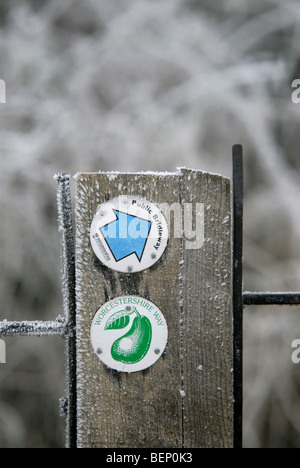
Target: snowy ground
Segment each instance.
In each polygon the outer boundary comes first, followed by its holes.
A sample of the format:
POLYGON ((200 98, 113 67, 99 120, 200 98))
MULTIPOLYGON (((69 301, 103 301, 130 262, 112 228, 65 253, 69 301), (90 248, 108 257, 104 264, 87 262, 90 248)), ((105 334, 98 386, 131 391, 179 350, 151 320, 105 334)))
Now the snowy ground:
MULTIPOLYGON (((300 3, 292 0, 215 0, 173 0, 169 2, 154 0, 2 0, 0 7, 0 76, 7 84, 7 103, 0 106, 0 136, 1 144, 0 173, 0 271, 1 317, 10 320, 52 320, 63 311, 60 287, 60 248, 57 230, 54 174, 61 172, 124 170, 174 170, 181 165, 231 176, 231 145, 241 143, 245 146, 246 194, 245 219, 245 288, 251 290, 300 290, 300 213, 299 154, 300 106, 291 102, 291 82, 300 76, 300 3)), ((245 446, 300 446, 299 405, 300 368, 291 363, 291 342, 300 337, 299 309, 247 310, 245 324, 245 446)), ((60 339, 13 338, 7 342, 8 364, 0 371, 0 446, 63 446, 63 422, 58 419, 58 399, 63 393, 63 345, 60 339)))

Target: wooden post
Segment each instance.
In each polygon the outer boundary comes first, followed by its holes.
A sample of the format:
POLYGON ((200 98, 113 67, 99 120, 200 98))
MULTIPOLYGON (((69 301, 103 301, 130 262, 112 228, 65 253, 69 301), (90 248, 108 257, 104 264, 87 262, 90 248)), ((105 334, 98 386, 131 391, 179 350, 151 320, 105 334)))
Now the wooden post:
POLYGON ((158 448, 233 447, 233 382, 231 252, 231 212, 230 181, 220 176, 183 169, 174 174, 79 173, 77 177, 76 227, 77 358, 77 447, 122 448, 158 448), (89 237, 91 224, 99 205, 121 195, 131 195, 144 198, 161 207, 169 224, 170 238, 165 253, 156 265, 139 273, 120 273, 103 266, 93 252, 89 237), (140 372, 124 373, 108 369, 95 355, 91 345, 90 332, 91 324, 96 311, 106 302, 125 295, 136 295, 152 301, 163 313, 168 325, 168 343, 164 354, 154 365, 140 372), (198 227, 201 232, 193 239, 198 227))

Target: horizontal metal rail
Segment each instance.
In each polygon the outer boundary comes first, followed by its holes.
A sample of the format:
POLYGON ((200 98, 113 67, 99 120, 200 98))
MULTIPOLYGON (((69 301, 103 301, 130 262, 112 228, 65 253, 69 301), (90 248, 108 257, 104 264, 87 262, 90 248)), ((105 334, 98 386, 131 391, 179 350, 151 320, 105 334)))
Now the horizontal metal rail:
POLYGON ((11 336, 60 336, 64 337, 68 333, 66 320, 62 317, 58 317, 55 321, 24 321, 20 322, 14 321, 9 321, 5 320, 0 323, 0 336, 4 337, 11 336))
POLYGON ((243 292, 243 304, 246 305, 289 305, 293 306, 300 305, 300 292, 287 292, 289 293, 283 292, 269 293, 255 292, 243 292))

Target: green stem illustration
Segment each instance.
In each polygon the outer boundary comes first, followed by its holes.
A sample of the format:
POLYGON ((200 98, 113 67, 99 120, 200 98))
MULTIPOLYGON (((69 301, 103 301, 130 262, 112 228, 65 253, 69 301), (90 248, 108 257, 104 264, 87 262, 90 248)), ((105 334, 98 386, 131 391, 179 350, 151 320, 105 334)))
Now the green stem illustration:
POLYGON ((142 317, 136 308, 137 307, 132 308, 135 310, 132 312, 136 313, 137 317, 139 317, 141 320, 142 317))

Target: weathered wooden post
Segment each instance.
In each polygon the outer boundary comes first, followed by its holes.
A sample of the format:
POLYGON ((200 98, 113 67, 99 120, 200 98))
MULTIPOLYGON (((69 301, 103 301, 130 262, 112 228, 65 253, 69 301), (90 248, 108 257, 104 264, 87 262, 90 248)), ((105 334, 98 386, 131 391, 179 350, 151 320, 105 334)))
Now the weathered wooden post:
POLYGON ((232 304, 231 206, 230 181, 221 176, 183 169, 173 174, 147 173, 130 174, 114 173, 81 173, 77 175, 76 221, 77 391, 77 446, 109 448, 162 448, 233 447, 233 369, 232 304), (108 214, 110 201, 129 197, 131 206, 137 205, 146 215, 135 218, 124 201, 124 210, 112 207, 115 218, 101 227, 92 224, 97 213, 99 224, 108 214), (167 246, 160 253, 161 238, 156 245, 148 232, 157 224, 158 236, 162 235, 153 206, 163 212, 168 228, 167 246), (125 244, 120 225, 124 216, 130 217, 136 233, 146 229, 146 236, 131 235, 131 244, 125 244), (101 336, 109 337, 111 354, 124 371, 104 363, 105 345, 97 335, 101 327, 101 336), (150 348, 157 338, 154 324, 163 325, 163 316, 169 333, 165 350, 160 344, 150 348), (155 364, 145 364, 143 370, 137 370, 152 352, 151 360, 157 354, 155 364), (141 306, 149 310, 149 320, 142 316, 141 306), (116 243, 109 230, 117 226, 116 243), (109 267, 109 257, 114 262, 115 268, 109 267), (134 265, 142 265, 139 272, 134 265))

